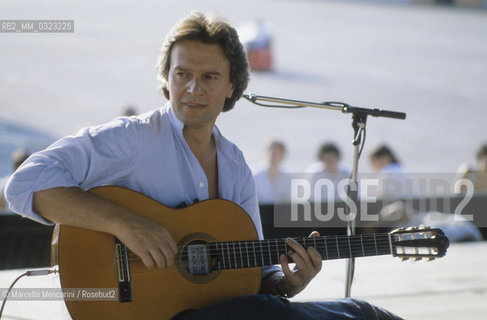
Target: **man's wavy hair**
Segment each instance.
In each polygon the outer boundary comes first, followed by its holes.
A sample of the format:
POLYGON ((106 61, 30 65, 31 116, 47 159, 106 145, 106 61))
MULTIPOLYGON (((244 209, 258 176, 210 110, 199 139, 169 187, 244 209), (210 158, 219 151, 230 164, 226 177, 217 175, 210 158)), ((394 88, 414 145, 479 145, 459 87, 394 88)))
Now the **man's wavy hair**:
POLYGON ((221 46, 225 56, 230 61, 230 81, 235 87, 232 97, 225 100, 223 111, 228 111, 232 109, 238 99, 239 100, 247 86, 249 79, 249 65, 247 59, 246 53, 235 29, 226 21, 211 15, 206 16, 198 12, 193 12, 188 16, 179 21, 171 30, 168 34, 161 49, 161 54, 157 66, 158 78, 161 83, 161 88, 166 98, 170 99, 166 78, 168 77, 171 61, 170 61, 172 49, 177 42, 183 40, 195 40, 200 41, 206 44, 217 44, 221 46))

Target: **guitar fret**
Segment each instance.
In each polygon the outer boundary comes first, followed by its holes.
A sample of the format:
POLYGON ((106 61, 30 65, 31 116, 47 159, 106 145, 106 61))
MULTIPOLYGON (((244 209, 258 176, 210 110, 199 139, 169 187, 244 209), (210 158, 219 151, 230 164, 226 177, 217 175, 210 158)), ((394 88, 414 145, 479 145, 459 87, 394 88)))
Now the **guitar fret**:
POLYGON ((243 257, 241 247, 241 242, 237 242, 239 243, 239 248, 241 261, 241 265, 242 269, 244 267, 243 264, 243 257))
POLYGON ((235 242, 232 242, 233 251, 234 255, 235 268, 238 268, 237 263, 237 259, 235 247, 235 242))
POLYGON ((266 265, 264 263, 264 255, 262 245, 262 241, 259 241, 261 252, 261 254, 262 266, 266 265))
POLYGON ((267 241, 268 249, 269 260, 269 264, 271 265, 273 264, 272 261, 272 254, 271 256, 272 251, 271 253, 270 243, 271 242, 267 241))
MULTIPOLYGON (((221 256, 223 263, 223 269, 226 269, 225 260, 224 254, 224 250, 223 243, 221 243, 221 256)), ((217 246, 218 248, 218 244, 217 242, 217 246)))
POLYGON ((338 242, 338 236, 335 237, 335 238, 337 249, 338 258, 340 259, 340 252, 338 242))
POLYGON ((248 248, 248 243, 249 242, 245 241, 246 250, 247 262, 247 266, 250 267, 249 255, 248 248))
POLYGON ((351 257, 361 257, 365 256, 364 253, 364 247, 362 235, 360 234, 361 235, 356 235, 350 236, 349 241, 351 244, 351 257))
POLYGON ((229 242, 226 242, 227 246, 227 250, 228 260, 229 270, 231 267, 231 258, 230 253, 229 242))
POLYGON ((377 251, 375 237, 374 233, 369 235, 364 235, 364 242, 365 242, 364 246, 366 250, 366 255, 368 256, 372 256, 377 255, 378 252, 377 251))
POLYGON ((378 251, 376 238, 376 234, 374 232, 373 236, 374 238, 374 242, 376 255, 378 255, 378 251))
POLYGON ((276 247, 276 252, 277 262, 276 261, 277 265, 280 261, 280 259, 279 246, 278 241, 279 240, 275 239, 276 247))
POLYGON ((255 241, 252 241, 252 248, 254 248, 254 267, 257 267, 257 257, 255 255, 255 241))
MULTIPOLYGON (((213 252, 214 250, 218 253, 215 255, 219 258, 216 259, 217 265, 218 270, 221 270, 221 266, 220 261, 218 247, 218 242, 216 242, 212 244, 211 243, 209 244, 210 248, 210 252, 213 252), (213 249, 212 247, 214 244, 215 248, 213 249)), ((213 256, 212 254, 209 255, 213 256)))

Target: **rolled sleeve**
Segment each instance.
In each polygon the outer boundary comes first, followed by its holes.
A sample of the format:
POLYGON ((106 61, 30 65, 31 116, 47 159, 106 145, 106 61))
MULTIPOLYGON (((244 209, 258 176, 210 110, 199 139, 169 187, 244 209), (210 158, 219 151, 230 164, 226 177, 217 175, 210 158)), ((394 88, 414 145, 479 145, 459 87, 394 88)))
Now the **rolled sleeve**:
POLYGON ((11 210, 23 216, 44 224, 54 224, 50 221, 45 219, 41 216, 33 211, 32 204, 33 198, 33 194, 38 191, 62 186, 67 187, 78 186, 68 171, 64 168, 60 166, 58 162, 54 162, 48 165, 41 161, 37 161, 35 155, 31 160, 14 173, 9 180, 5 192, 5 196, 9 204, 11 210))
POLYGON ((38 191, 59 187, 79 187, 86 190, 96 186, 114 182, 133 168, 139 148, 137 141, 136 133, 130 124, 121 120, 104 126, 84 129, 74 136, 68 136, 56 142, 47 149, 32 155, 10 178, 6 186, 5 195, 11 210, 23 216, 44 224, 52 223, 33 211, 32 204, 33 194, 38 191))

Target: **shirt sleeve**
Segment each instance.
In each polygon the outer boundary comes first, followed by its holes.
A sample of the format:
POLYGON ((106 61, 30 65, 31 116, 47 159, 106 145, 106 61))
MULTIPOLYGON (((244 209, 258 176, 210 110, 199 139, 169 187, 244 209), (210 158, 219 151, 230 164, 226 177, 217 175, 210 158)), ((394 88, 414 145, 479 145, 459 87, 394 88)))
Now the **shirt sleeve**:
POLYGON ((136 156, 140 147, 138 143, 136 125, 126 118, 120 118, 104 125, 80 130, 76 135, 63 138, 56 142, 47 149, 34 154, 11 176, 6 186, 5 195, 11 209, 23 216, 44 224, 53 224, 32 210, 33 194, 37 191, 60 187, 79 187, 86 190, 95 186, 111 183, 128 174, 136 161, 136 156))

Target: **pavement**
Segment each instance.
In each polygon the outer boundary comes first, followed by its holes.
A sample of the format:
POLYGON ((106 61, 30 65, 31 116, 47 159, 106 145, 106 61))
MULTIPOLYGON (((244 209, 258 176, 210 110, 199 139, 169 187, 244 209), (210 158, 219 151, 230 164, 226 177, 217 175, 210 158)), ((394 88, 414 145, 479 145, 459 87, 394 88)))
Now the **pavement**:
MULTIPOLYGON (((484 269, 487 264, 487 242, 478 242, 474 243, 452 244, 445 257, 431 262, 409 262, 387 256, 360 258, 356 260, 356 271, 351 297, 362 299, 387 309, 406 319, 463 319, 475 320, 485 319, 487 315, 487 274, 484 269)), ((345 260, 325 262, 320 273, 303 292, 293 298, 293 301, 319 301, 340 298, 344 296, 345 272, 345 260)), ((70 319, 63 301, 8 301, 2 319, 17 320, 70 319)), ((59 278, 56 274, 47 276, 22 278, 15 288, 59 288, 59 278)), ((0 288, 7 288, 13 280, 26 270, 8 270, 0 272, 0 288)))
MULTIPOLYGON (((487 319, 487 275, 484 270, 487 265, 487 242, 452 244, 445 257, 431 262, 422 261, 416 262, 406 261, 388 256, 373 257, 356 259, 356 269, 352 291, 352 297, 362 299, 387 309, 406 319, 487 319)), ((295 301, 317 301, 343 297, 345 286, 345 273, 346 263, 342 261, 324 262, 322 271, 317 279, 313 280, 305 291, 295 297, 295 301)))

